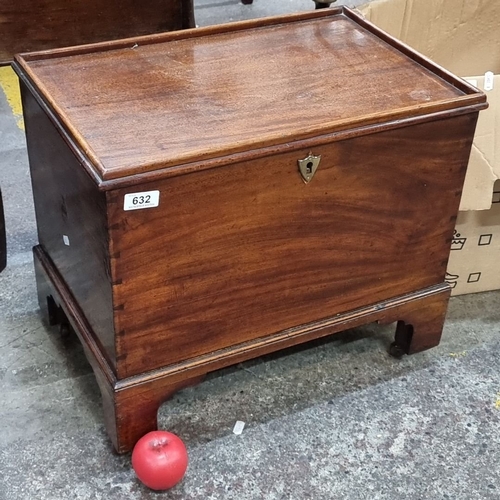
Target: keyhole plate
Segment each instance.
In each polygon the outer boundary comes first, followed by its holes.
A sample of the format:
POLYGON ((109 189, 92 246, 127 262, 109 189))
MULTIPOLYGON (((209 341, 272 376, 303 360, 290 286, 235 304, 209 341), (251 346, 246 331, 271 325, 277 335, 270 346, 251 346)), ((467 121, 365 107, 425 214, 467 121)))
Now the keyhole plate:
POLYGON ((310 182, 314 176, 319 165, 321 159, 321 155, 313 155, 311 151, 308 156, 304 159, 298 160, 299 170, 303 179, 306 184, 310 182))

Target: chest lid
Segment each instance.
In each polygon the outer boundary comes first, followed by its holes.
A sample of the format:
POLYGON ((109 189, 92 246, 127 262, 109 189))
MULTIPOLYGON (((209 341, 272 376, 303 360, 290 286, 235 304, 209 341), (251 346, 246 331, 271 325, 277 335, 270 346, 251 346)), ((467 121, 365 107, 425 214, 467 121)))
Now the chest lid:
POLYGON ((486 106, 483 94, 375 27, 346 7, 258 20, 22 55, 16 57, 15 69, 70 142, 86 159, 87 166, 100 186, 115 184, 131 176, 174 175, 195 169, 215 167, 252 150, 256 156, 307 145, 307 141, 323 136, 335 141, 335 135, 350 130, 367 133, 386 125, 397 126, 427 117, 475 111, 486 106))

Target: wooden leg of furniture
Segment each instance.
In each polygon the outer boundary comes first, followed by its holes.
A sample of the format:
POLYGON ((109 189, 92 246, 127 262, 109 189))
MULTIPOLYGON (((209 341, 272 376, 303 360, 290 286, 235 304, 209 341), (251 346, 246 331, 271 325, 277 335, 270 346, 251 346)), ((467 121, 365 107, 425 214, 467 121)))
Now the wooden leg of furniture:
POLYGON ((149 432, 157 429, 157 414, 162 403, 169 399, 178 391, 186 387, 200 383, 205 376, 194 377, 175 382, 171 381, 167 378, 140 382, 136 385, 116 383, 114 387, 96 370, 95 373, 102 396, 106 429, 115 449, 119 453, 125 453, 133 449, 136 442, 144 435, 149 432))
MULTIPOLYGON (((102 369, 98 361, 89 348, 84 339, 83 344, 86 356, 90 362, 97 380, 102 396, 104 415, 106 429, 115 449, 119 453, 124 453, 131 450, 137 441, 146 433, 157 429, 157 415, 159 407, 176 392, 188 386, 202 382, 203 376, 173 381, 167 378, 147 380, 135 380, 130 383, 124 383, 111 378, 109 373, 102 369)), ((70 322, 60 304, 58 293, 51 289, 45 275, 36 259, 36 273, 40 307, 50 326, 59 325, 61 334, 69 333, 70 328, 70 322)))
MULTIPOLYGON (((145 434, 157 429, 157 413, 162 403, 170 398, 178 391, 188 386, 197 384, 203 380, 204 376, 172 381, 167 378, 144 381, 137 380, 135 384, 125 384, 115 380, 110 380, 101 369, 84 342, 85 354, 91 363, 102 396, 105 424, 107 432, 117 452, 122 453, 130 451, 138 440, 145 434)), ((37 268, 37 281, 41 309, 51 326, 59 325, 60 331, 63 335, 70 332, 70 322, 61 306, 57 302, 52 295, 46 295, 50 290, 42 272, 37 268)))
POLYGON ((450 293, 450 290, 445 290, 440 294, 425 298, 416 303, 409 304, 398 320, 396 330, 394 342, 390 346, 389 351, 392 356, 400 358, 405 354, 411 354, 423 351, 438 345, 440 341, 444 324, 450 293))
POLYGON ((53 297, 51 288, 38 262, 35 259, 35 268, 39 306, 43 318, 45 318, 50 326, 59 326, 59 332, 64 336, 68 335, 70 330, 70 324, 62 308, 53 297))
POLYGON ((102 395, 104 415, 106 429, 114 447, 118 453, 125 453, 132 450, 136 442, 146 433, 157 429, 157 415, 160 405, 181 389, 201 382, 205 375, 205 371, 195 374, 182 374, 176 373, 158 376, 154 373, 117 380, 112 369, 100 353, 92 332, 82 315, 77 304, 73 300, 65 286, 40 247, 35 247, 34 252, 35 270, 39 303, 42 314, 51 326, 59 325, 60 330, 69 331, 71 327, 78 336, 83 346, 85 354, 94 372, 102 395))
POLYGON ((182 0, 182 28, 184 29, 195 28, 196 26, 194 8, 193 0, 182 0))

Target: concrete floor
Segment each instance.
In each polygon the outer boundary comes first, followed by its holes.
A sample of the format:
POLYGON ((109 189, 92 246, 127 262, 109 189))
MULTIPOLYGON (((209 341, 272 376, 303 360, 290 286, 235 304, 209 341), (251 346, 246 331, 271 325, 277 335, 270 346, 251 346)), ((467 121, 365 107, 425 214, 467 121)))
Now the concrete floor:
MULTIPOLYGON (((183 482, 167 493, 153 493, 139 483, 130 467, 130 455, 114 456, 105 432, 98 388, 76 338, 65 339, 43 325, 39 317, 30 249, 37 242, 24 137, 0 90, 0 180, 5 197, 9 250, 8 267, 0 276, 0 376, 2 392, 0 419, 0 500, 53 499, 294 499, 371 499, 500 499, 500 291, 452 298, 441 346, 398 361, 385 354, 394 328, 372 326, 340 334, 328 339, 211 374, 201 385, 183 391, 160 409, 159 426, 177 433, 187 444, 191 462, 183 482), (247 423, 242 435, 234 435, 231 430, 238 419, 247 423)), ((200 25, 312 8, 311 0, 257 0, 249 7, 230 1, 197 1, 197 20, 200 25)))

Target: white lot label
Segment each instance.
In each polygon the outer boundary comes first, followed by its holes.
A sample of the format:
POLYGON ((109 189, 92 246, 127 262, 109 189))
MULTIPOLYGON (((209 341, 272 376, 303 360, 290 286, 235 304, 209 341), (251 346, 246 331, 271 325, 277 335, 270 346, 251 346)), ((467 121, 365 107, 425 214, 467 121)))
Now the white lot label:
POLYGON ((160 192, 157 190, 154 191, 142 192, 126 194, 124 197, 124 210, 133 210, 149 208, 157 207, 159 204, 159 200, 160 192))
POLYGON ((489 91, 493 90, 494 82, 494 76, 493 72, 489 71, 485 73, 484 88, 485 91, 489 91))

